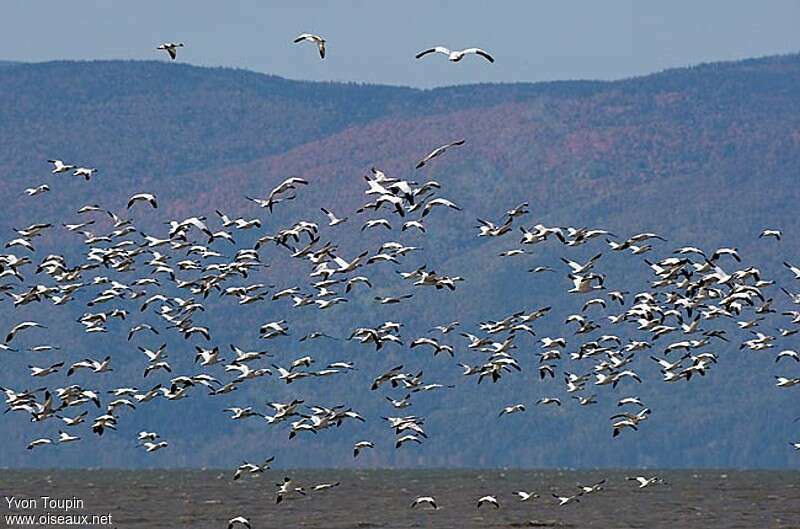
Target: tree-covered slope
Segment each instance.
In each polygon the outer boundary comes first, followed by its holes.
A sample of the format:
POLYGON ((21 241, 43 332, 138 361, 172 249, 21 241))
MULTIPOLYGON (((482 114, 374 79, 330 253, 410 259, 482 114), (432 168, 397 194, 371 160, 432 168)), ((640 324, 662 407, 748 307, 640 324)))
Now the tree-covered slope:
MULTIPOLYGON (((166 236, 165 220, 203 215, 218 226, 216 212, 263 220, 262 236, 304 218, 321 224, 323 241, 334 240, 345 257, 376 250, 385 239, 423 247, 396 266, 388 262, 367 269, 375 288, 348 295, 349 301, 326 312, 293 308, 287 300, 243 307, 213 294, 196 320, 212 329, 214 346, 268 347, 279 365, 309 352, 320 364, 349 358, 360 370, 338 377, 285 384, 273 378, 253 382, 232 395, 160 402, 122 418, 120 432, 31 459, 23 448, 36 429, 22 413, 5 415, 0 428, 8 447, 0 455, 0 465, 132 465, 227 466, 275 452, 282 466, 353 466, 350 448, 357 439, 373 439, 379 447, 358 460, 357 465, 602 466, 798 466, 786 442, 796 436, 797 395, 774 387, 773 375, 799 373, 796 365, 774 365, 774 354, 738 350, 743 336, 730 321, 720 324, 738 339, 713 345, 721 360, 706 376, 681 385, 664 384, 647 351, 632 364, 646 382, 596 390, 600 404, 583 409, 563 391, 563 370, 590 369, 591 363, 562 361, 556 380, 538 380, 539 337, 567 336, 573 346, 584 340, 563 319, 580 309, 586 298, 564 293, 571 286, 560 256, 580 261, 600 252, 608 287, 637 293, 653 279, 642 257, 611 252, 603 238, 573 249, 551 240, 531 248, 529 255, 503 259, 498 253, 518 246, 518 231, 497 240, 478 239, 475 219, 499 220, 507 209, 528 200, 531 212, 518 225, 599 226, 612 232, 616 241, 645 230, 666 236, 645 259, 664 258, 680 245, 737 246, 745 262, 792 289, 791 276, 780 263, 798 258, 800 130, 800 56, 788 56, 700 66, 611 83, 568 82, 533 85, 481 85, 432 90, 296 82, 242 71, 139 62, 47 63, 0 70, 0 193, 8 199, 0 214, 3 241, 31 222, 77 222, 74 209, 91 202, 122 214, 131 194, 147 191, 159 196, 158 212, 132 210, 134 224, 149 235, 166 236), (516 354, 525 370, 494 385, 463 378, 456 361, 475 364, 483 355, 467 351, 460 336, 446 338, 457 348, 455 361, 407 345, 435 325, 458 319, 470 331, 481 321, 548 305, 554 310, 536 325, 537 338, 521 336, 516 354), (441 183, 440 193, 464 209, 426 216, 427 234, 401 233, 394 218, 392 232, 360 231, 363 221, 385 215, 354 213, 366 201, 364 176, 374 165, 393 177, 441 183), (353 406, 368 422, 289 441, 285 429, 269 428, 259 421, 232 423, 221 410, 230 405, 252 405, 265 412, 265 403, 297 396, 316 404, 353 406), (422 447, 397 450, 381 416, 393 413, 381 392, 368 391, 371 378, 400 362, 431 381, 457 384, 456 389, 417 395, 410 413, 426 416, 429 438, 422 447), (466 279, 454 292, 416 291, 411 303, 376 308, 372 297, 413 291, 394 274, 421 265, 466 279), (338 338, 389 319, 403 322, 404 345, 380 350, 346 341, 297 342, 297 338, 319 326, 338 338), (608 417, 617 412, 616 399, 636 392, 654 411, 640 431, 611 439, 608 417), (271 215, 243 198, 261 196, 290 174, 311 182, 271 215), (156 429, 171 442, 169 455, 145 456, 131 445, 138 429, 156 429), (101 168, 89 184, 65 175, 50 176, 46 159, 53 157, 101 168), (257 338, 260 323, 286 318, 293 337, 264 343, 257 338), (413 164, 434 147, 462 137, 467 142, 418 171, 413 164), (351 217, 343 226, 328 230, 320 206, 351 217), (500 407, 526 401, 528 413, 496 420, 500 407), (757 239, 764 227, 779 227, 786 234, 781 243, 757 239), (47 182, 53 190, 41 197, 25 198, 21 190, 47 182), (565 405, 549 410, 533 404, 541 396, 559 396, 565 405), (525 271, 536 264, 554 267, 558 273, 533 275, 525 271)), ((137 321, 158 321, 130 301, 131 321, 111 323, 109 335, 87 336, 75 321, 86 309, 86 295, 57 311, 0 304, 0 330, 26 318, 45 319, 63 352, 37 358, 37 363, 114 355, 116 374, 142 387, 143 358, 127 340, 127 329, 137 321)), ((311 269, 272 244, 261 251, 270 267, 247 280, 277 285, 272 291, 302 283, 311 269)), ((53 231, 37 241, 35 259, 58 252, 78 261, 85 253, 81 235, 53 231)), ((143 340, 148 348, 167 341, 177 375, 200 371, 192 362, 194 343, 167 333, 143 340)), ((631 327, 613 328, 605 318, 619 309, 611 305, 591 318, 625 339, 640 337, 631 327)), ((4 354, 6 376, 25 376, 30 357, 4 354)), ((76 381, 109 389, 113 382, 83 373, 76 381)), ((236 232, 237 246, 252 243, 257 235, 236 232)), ((786 308, 786 296, 770 286, 779 308, 786 308)), ((771 314, 765 327, 774 333, 781 316, 771 314)), ((776 347, 797 348, 797 339, 789 336, 776 347)), ((220 240, 212 248, 227 254, 231 247, 220 240)), ((108 227, 98 215, 98 232, 108 227)))

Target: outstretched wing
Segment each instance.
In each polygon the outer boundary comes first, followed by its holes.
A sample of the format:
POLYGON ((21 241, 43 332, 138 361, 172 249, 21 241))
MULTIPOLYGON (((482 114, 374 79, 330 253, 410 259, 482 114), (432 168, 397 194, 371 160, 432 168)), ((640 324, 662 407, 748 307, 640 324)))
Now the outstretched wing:
POLYGON ((450 54, 450 50, 444 47, 440 46, 435 46, 437 47, 430 48, 422 51, 415 56, 416 59, 419 59, 428 54, 433 53, 442 53, 448 55, 450 54))
POLYGON ((463 51, 466 54, 471 53, 479 55, 487 59, 490 63, 494 63, 494 59, 490 54, 484 50, 479 48, 470 48, 463 51))

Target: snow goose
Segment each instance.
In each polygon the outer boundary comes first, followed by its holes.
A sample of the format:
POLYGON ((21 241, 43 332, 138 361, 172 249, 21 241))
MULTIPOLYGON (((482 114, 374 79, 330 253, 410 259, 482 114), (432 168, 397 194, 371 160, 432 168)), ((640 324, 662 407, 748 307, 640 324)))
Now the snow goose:
POLYGON ((163 441, 158 443, 150 442, 144 442, 142 445, 145 449, 147 453, 151 453, 162 449, 167 447, 168 445, 167 441, 163 441))
POLYGON ((411 442, 415 442, 418 444, 422 444, 420 438, 415 435, 411 434, 407 434, 398 438, 395 445, 395 448, 400 448, 404 444, 411 442))
POLYGON ((44 184, 34 188, 26 188, 24 192, 27 195, 31 197, 39 195, 50 191, 50 186, 44 184))
POLYGON ((775 229, 765 229, 760 233, 759 238, 773 237, 777 240, 780 241, 782 237, 782 231, 775 229))
POLYGON ((302 487, 293 487, 294 484, 290 477, 285 477, 283 483, 277 485, 279 488, 277 492, 276 501, 276 505, 282 502, 284 497, 292 493, 296 493, 305 496, 305 489, 302 487))
POLYGON ((358 457, 361 451, 367 448, 374 448, 374 444, 369 441, 360 441, 354 444, 353 454, 354 458, 358 457))
POLYGON ((148 441, 154 441, 159 438, 159 434, 155 432, 149 432, 143 430, 138 433, 137 437, 137 441, 141 442, 148 441))
POLYGON ((509 415, 515 413, 524 412, 526 408, 525 408, 524 404, 517 404, 505 407, 504 407, 498 415, 498 417, 502 417, 504 415, 509 415))
POLYGON ((521 491, 516 491, 513 493, 519 497, 519 501, 524 502, 533 499, 539 498, 539 495, 535 493, 531 492, 521 491))
POLYGON ((74 436, 60 430, 59 431, 59 438, 57 442, 60 444, 68 443, 78 441, 80 440, 80 437, 74 436))
POLYGON ((47 438, 40 438, 30 442, 27 446, 27 450, 31 450, 39 446, 40 446, 46 445, 54 443, 51 439, 47 438))
POLYGON ((232 529, 238 525, 244 526, 248 529, 252 529, 250 523, 248 519, 242 516, 236 516, 238 517, 231 518, 228 522, 227 529, 232 529))
POLYGON ((630 404, 636 404, 634 405, 644 406, 642 402, 639 398, 634 396, 635 397, 627 397, 623 398, 618 401, 617 406, 622 406, 630 404))
POLYGON ((564 506, 571 503, 576 502, 580 502, 579 497, 581 494, 570 496, 558 496, 556 493, 551 495, 558 500, 560 506, 564 506))
POLYGON ((453 209, 457 211, 461 211, 461 208, 454 203, 446 199, 442 198, 436 198, 426 203, 423 209, 422 216, 423 217, 427 216, 435 206, 444 206, 453 209))
POLYGON ((98 172, 97 168, 77 167, 73 173, 73 176, 82 176, 88 182, 94 174, 98 172))
POLYGON ((800 378, 788 378, 779 376, 775 376, 776 382, 776 387, 789 387, 800 384, 800 378))
POLYGON ((132 196, 129 200, 127 204, 127 209, 130 209, 135 203, 140 202, 146 202, 150 204, 154 208, 158 208, 155 195, 146 193, 140 193, 132 196))
POLYGON ((298 43, 304 41, 308 41, 313 43, 317 45, 318 49, 321 59, 325 59, 326 47, 326 40, 323 38, 321 36, 309 33, 303 33, 294 39, 293 43, 298 43))
POLYGON ((377 226, 382 226, 390 230, 393 229, 392 228, 388 220, 381 218, 382 219, 369 220, 361 227, 361 231, 373 228, 377 226))
POLYGON ((800 280, 800 267, 795 266, 788 262, 789 261, 784 261, 784 266, 785 266, 794 274, 795 278, 793 279, 800 280))
POLYGON ((331 227, 336 226, 345 222, 348 220, 348 217, 339 218, 333 213, 325 208, 321 208, 321 211, 328 217, 329 221, 329 226, 331 227))
POLYGON ((88 358, 78 362, 73 363, 69 368, 67 372, 67 376, 71 376, 76 370, 84 368, 92 370, 95 373, 103 373, 113 371, 113 370, 110 366, 111 356, 107 356, 101 361, 94 360, 88 358))
POLYGON ((596 492, 602 490, 602 485, 606 483, 607 479, 602 479, 602 480, 591 485, 585 486, 578 486, 582 490, 581 494, 588 494, 596 492))
POLYGON ((498 501, 495 496, 490 495, 486 495, 478 499, 477 506, 479 509, 482 505, 487 504, 491 505, 495 507, 495 509, 499 509, 500 505, 498 501))
POLYGON ((777 356, 775 360, 776 364, 781 358, 787 357, 785 358, 791 358, 796 361, 800 362, 800 354, 793 350, 782 350, 777 356))
POLYGON ((184 47, 184 43, 167 42, 159 45, 156 49, 164 51, 168 53, 172 60, 175 60, 177 56, 177 48, 184 47))
POLYGON ((401 231, 405 231, 414 228, 425 234, 426 230, 422 222, 414 220, 405 222, 402 226, 401 231))
POLYGON ((89 413, 85 411, 74 417, 67 417, 59 416, 64 423, 68 426, 74 426, 83 423, 85 418, 89 413))
MULTIPOLYGON (((37 367, 30 365, 28 366, 31 371, 31 377, 45 377, 51 374, 58 372, 60 368, 64 366, 64 362, 62 361, 45 368, 37 367)), ((800 382, 800 379, 797 380, 800 382)))
POLYGON ((537 401, 537 405, 554 405, 561 406, 561 402, 560 399, 551 397, 542 397, 537 401))
POLYGON ((262 473, 267 470, 271 469, 271 463, 274 461, 275 457, 273 456, 264 461, 263 465, 259 465, 245 462, 237 468, 236 472, 234 473, 233 480, 237 480, 241 478, 242 475, 246 473, 250 475, 254 475, 262 473))
POLYGON ((435 158, 445 153, 450 147, 463 145, 465 143, 465 139, 461 139, 438 147, 432 151, 417 163, 416 168, 418 169, 422 167, 435 158))
POLYGON ((439 508, 434 497, 428 496, 422 496, 418 497, 412 502, 411 507, 415 508, 421 505, 426 505, 431 507, 436 510, 440 509, 439 508))
POLYGON ((661 479, 657 476, 649 478, 642 476, 636 476, 634 477, 626 477, 626 480, 636 481, 640 484, 638 488, 645 488, 655 484, 661 482, 661 479))
POLYGON ((442 46, 438 46, 421 51, 415 57, 417 60, 431 53, 440 53, 448 56, 448 59, 453 62, 457 62, 463 59, 467 54, 475 54, 480 56, 492 63, 494 62, 494 58, 486 51, 480 48, 469 48, 461 50, 451 50, 442 46))
POLYGON ((54 165, 54 167, 51 174, 56 174, 70 171, 76 169, 76 165, 65 164, 62 160, 58 159, 49 159, 48 162, 54 165))

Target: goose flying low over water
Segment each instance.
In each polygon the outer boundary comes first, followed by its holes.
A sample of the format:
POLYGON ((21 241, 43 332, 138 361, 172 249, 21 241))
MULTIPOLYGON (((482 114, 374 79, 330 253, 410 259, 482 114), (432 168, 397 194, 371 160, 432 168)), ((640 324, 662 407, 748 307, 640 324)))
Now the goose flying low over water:
POLYGON ((321 36, 309 33, 303 33, 294 39, 293 43, 298 43, 304 41, 308 41, 313 43, 317 45, 318 49, 321 59, 325 59, 326 47, 326 40, 323 38, 321 36))
POLYGON ((491 495, 480 497, 477 502, 477 506, 479 509, 482 505, 487 504, 492 505, 494 508, 499 509, 500 505, 496 497, 491 495))
POLYGON ((422 496, 417 498, 412 502, 411 507, 413 508, 426 505, 431 507, 434 509, 438 510, 438 506, 434 497, 428 496, 422 496))
POLYGON ((227 529, 234 529, 238 525, 244 526, 248 529, 252 529, 250 523, 248 519, 242 516, 236 516, 238 517, 231 518, 228 522, 227 529))
POLYGON ((635 481, 639 483, 639 488, 644 488, 658 483, 662 481, 658 476, 654 476, 649 478, 642 476, 636 476, 634 477, 626 477, 626 481, 627 480, 635 481))
POLYGON ((574 502, 580 502, 579 497, 581 494, 570 496, 560 496, 556 494, 551 495, 559 502, 559 506, 564 506, 574 502))
POLYGON ((475 54, 480 56, 492 63, 494 62, 494 58, 486 51, 480 48, 469 48, 461 50, 451 50, 442 46, 438 46, 421 51, 415 56, 417 60, 431 53, 438 53, 447 55, 449 60, 453 62, 457 62, 463 59, 467 54, 475 54))
POLYGON ((523 502, 539 498, 539 495, 535 493, 531 492, 523 491, 515 491, 517 492, 513 493, 519 497, 519 501, 523 502))
POLYGON ((160 45, 155 49, 159 50, 166 51, 169 55, 172 60, 175 60, 177 56, 177 49, 185 45, 182 43, 167 42, 160 45))

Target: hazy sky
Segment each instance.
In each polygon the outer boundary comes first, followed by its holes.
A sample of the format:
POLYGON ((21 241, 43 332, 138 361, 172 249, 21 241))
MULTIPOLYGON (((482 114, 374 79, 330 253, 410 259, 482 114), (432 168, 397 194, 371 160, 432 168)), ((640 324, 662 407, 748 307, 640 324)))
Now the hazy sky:
POLYGON ((614 79, 703 62, 800 51, 800 0, 767 0, 756 2, 715 1, 577 0, 460 0, 456 1, 380 0, 281 1, 231 0, 75 0, 7 0, 3 3, 0 59, 30 61, 62 59, 165 59, 154 47, 166 39, 186 42, 178 60, 198 65, 240 67, 296 79, 353 81, 420 86, 434 86, 468 82, 531 81, 584 78, 614 79), (438 54, 416 62, 415 53, 434 44, 456 48, 481 46, 498 59, 493 66, 474 56, 454 65, 438 54), (293 37, 304 31, 321 33, 328 41, 328 57, 322 62, 310 44, 291 44, 293 37))

